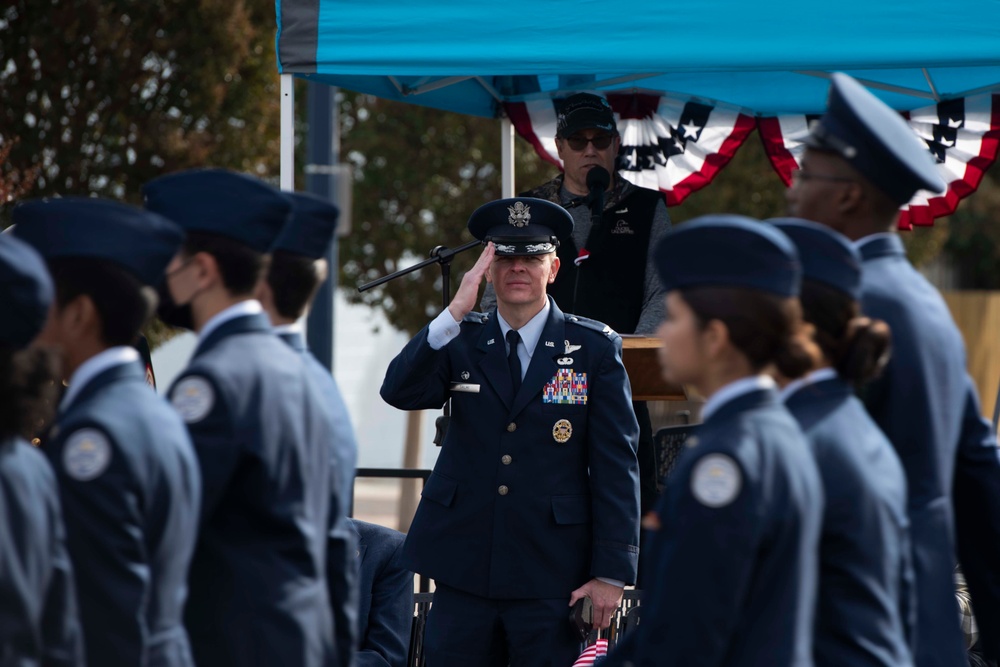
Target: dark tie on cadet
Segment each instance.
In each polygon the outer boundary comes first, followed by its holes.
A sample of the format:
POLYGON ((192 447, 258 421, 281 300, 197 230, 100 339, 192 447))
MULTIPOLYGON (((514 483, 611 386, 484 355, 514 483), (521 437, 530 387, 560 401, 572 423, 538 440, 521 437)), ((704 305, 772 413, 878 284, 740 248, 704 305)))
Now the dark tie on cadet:
POLYGON ((517 347, 521 340, 518 332, 512 329, 507 332, 505 337, 509 348, 508 353, 508 363, 511 375, 513 390, 515 397, 520 388, 522 380, 521 363, 517 351, 517 347))

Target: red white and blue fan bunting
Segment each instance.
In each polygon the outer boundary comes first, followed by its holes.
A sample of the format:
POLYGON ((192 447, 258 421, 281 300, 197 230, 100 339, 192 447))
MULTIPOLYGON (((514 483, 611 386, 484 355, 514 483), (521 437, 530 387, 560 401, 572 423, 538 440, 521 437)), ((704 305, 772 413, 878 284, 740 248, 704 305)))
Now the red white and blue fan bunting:
MULTIPOLYGON (((948 185, 944 193, 918 192, 902 210, 899 223, 900 229, 910 229, 915 225, 932 225, 935 218, 949 215, 955 211, 960 200, 976 190, 985 171, 996 159, 1000 142, 1000 95, 980 95, 938 103, 903 114, 914 131, 926 144, 936 159, 941 176, 948 185)), ((805 148, 801 142, 807 134, 809 123, 818 116, 793 115, 758 119, 758 127, 767 153, 773 166, 786 185, 790 185, 792 172, 797 169, 805 148)))
MULTIPOLYGON (((727 163, 754 127, 754 119, 749 115, 703 104, 644 94, 611 94, 605 95, 615 113, 622 144, 620 173, 634 184, 664 192, 667 206, 679 204, 689 195, 708 184, 727 163)), ((561 168, 555 143, 556 115, 552 99, 506 104, 507 114, 519 134, 532 143, 540 156, 561 168)))

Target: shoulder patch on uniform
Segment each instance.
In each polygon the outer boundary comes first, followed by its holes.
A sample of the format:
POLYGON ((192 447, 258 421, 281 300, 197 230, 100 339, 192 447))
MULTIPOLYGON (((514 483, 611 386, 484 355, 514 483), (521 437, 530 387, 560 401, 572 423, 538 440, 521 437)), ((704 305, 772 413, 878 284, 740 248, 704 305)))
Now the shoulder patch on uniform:
POLYGON ((571 322, 592 330, 599 332, 611 339, 615 338, 618 334, 609 326, 599 321, 575 315, 565 314, 565 318, 567 322, 571 322))
POLYGON ((107 436, 99 430, 94 428, 82 428, 69 435, 64 445, 62 458, 64 470, 70 477, 79 481, 90 481, 101 475, 108 466, 112 457, 112 448, 107 436))
POLYGON ((215 392, 210 382, 202 376, 191 376, 183 379, 173 388, 170 399, 173 406, 186 423, 195 423, 201 421, 211 410, 215 401, 215 392))
POLYGON ((709 454, 702 458, 695 464, 691 474, 690 483, 692 495, 703 505, 713 508, 721 508, 731 503, 738 495, 742 486, 742 475, 738 464, 729 456, 722 454, 709 454))
POLYGON ((464 316, 462 321, 464 322, 481 324, 488 322, 489 318, 488 314, 472 311, 464 316))

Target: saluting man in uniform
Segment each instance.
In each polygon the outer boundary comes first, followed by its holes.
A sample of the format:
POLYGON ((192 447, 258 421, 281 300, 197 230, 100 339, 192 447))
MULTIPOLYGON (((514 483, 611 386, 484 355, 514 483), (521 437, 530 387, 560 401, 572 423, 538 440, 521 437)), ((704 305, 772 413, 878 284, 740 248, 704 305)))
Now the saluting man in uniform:
MULTIPOLYGON (((900 116, 848 75, 834 73, 827 110, 806 141, 808 147, 787 196, 791 214, 827 225, 854 241, 862 257, 861 306, 866 315, 886 321, 892 332, 893 353, 882 376, 861 391, 867 409, 897 450, 907 475, 909 515, 917 593, 916 663, 919 667, 960 665, 966 661, 953 576, 956 546, 981 628, 1000 628, 1000 458, 991 425, 981 418, 978 397, 967 372, 964 343, 939 292, 908 262, 902 240, 894 233, 900 208, 920 189, 938 192, 945 188, 930 153, 900 116)), ((1000 659, 1000 631, 984 632, 980 641, 988 658, 1000 659)))
POLYGON ((26 202, 14 209, 15 235, 35 247, 46 260, 56 288, 55 308, 38 341, 58 351, 68 383, 55 423, 44 447, 58 477, 67 527, 69 551, 74 562, 87 660, 89 665, 161 665, 191 667, 194 663, 182 616, 187 596, 186 582, 196 537, 202 482, 190 438, 176 412, 146 384, 145 368, 132 344, 155 308, 155 286, 183 240, 183 233, 175 224, 153 213, 115 202, 90 198, 62 198, 26 202))
POLYGON ((28 347, 45 325, 55 290, 43 260, 31 247, 7 233, 0 235, 0 369, 0 497, 0 664, 75 667, 84 666, 83 642, 74 583, 56 477, 44 454, 27 442, 43 422, 50 420, 58 387, 54 354, 40 346, 28 347))
MULTIPOLYGON (((318 289, 327 277, 328 267, 325 259, 336 229, 339 212, 335 205, 318 197, 301 193, 285 193, 292 206, 292 215, 272 247, 267 279, 260 284, 258 295, 278 337, 298 352, 323 392, 323 407, 329 411, 336 436, 330 441, 332 473, 340 479, 337 486, 339 507, 350 507, 357 456, 357 444, 346 405, 330 369, 324 367, 308 349, 300 321, 305 315, 318 289)), ((327 584, 335 622, 337 665, 348 667, 358 643, 359 578, 356 534, 345 515, 339 514, 330 530, 327 551, 327 584)))
POLYGON ((468 221, 471 233, 489 244, 471 271, 466 274, 449 307, 406 345, 388 369, 380 394, 391 405, 406 410, 440 408, 449 397, 452 402, 451 420, 436 466, 426 485, 403 550, 408 568, 434 579, 437 587, 424 638, 428 664, 434 667, 570 665, 579 654, 579 641, 568 619, 569 605, 586 596, 593 601, 595 626, 607 627, 627 585, 636 575, 639 513, 636 441, 638 428, 631 406, 631 391, 621 359, 621 338, 603 324, 561 312, 545 290, 559 272, 556 244, 572 232, 572 217, 557 204, 529 197, 495 201, 478 208, 468 221), (472 313, 483 276, 496 290, 497 308, 488 314, 472 313))
POLYGON ((266 255, 289 217, 290 204, 280 192, 250 176, 212 169, 180 172, 159 178, 145 185, 146 206, 178 222, 188 236, 168 267, 161 297, 167 306, 158 312, 166 323, 195 330, 199 341, 190 363, 169 390, 169 397, 190 431, 205 482, 198 542, 189 577, 190 598, 184 615, 198 665, 294 665, 298 667, 326 667, 332 658, 333 626, 324 576, 330 512, 341 513, 332 487, 339 479, 330 474, 330 449, 334 433, 318 387, 299 354, 275 336, 255 293, 264 276, 266 255))

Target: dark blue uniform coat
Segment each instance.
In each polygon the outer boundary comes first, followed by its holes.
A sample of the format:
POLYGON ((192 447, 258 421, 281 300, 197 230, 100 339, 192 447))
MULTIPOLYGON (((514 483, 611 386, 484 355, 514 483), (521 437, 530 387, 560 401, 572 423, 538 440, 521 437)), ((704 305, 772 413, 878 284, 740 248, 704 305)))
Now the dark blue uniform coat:
POLYGON ((633 583, 637 568, 639 503, 636 452, 637 429, 628 381, 621 359, 621 338, 604 325, 562 313, 550 298, 550 312, 519 391, 514 397, 504 342, 495 312, 467 316, 457 337, 437 352, 427 343, 427 327, 410 341, 389 366, 380 394, 391 405, 406 410, 438 408, 451 396, 452 418, 435 467, 427 482, 404 547, 407 567, 446 585, 477 596, 496 599, 564 598, 596 575, 633 583), (560 374, 586 383, 586 404, 543 402, 544 388, 560 374))
POLYGON ((222 324, 199 343, 189 366, 170 389, 171 399, 185 417, 201 465, 205 490, 199 538, 189 580, 190 596, 185 615, 197 664, 320 667, 332 660, 333 627, 324 575, 329 515, 332 503, 329 443, 335 437, 318 389, 299 355, 273 334, 265 314, 239 316, 222 324))
POLYGON ((12 438, 0 441, 0 665, 51 665, 55 667, 76 667, 84 664, 83 643, 71 566, 55 476, 44 456, 21 439, 12 438))
POLYGON ((837 377, 803 386, 786 399, 786 406, 804 430, 816 459, 823 484, 825 499, 820 554, 820 576, 814 656, 818 667, 850 665, 856 667, 905 667, 912 664, 911 647, 907 641, 913 630, 914 594, 906 509, 906 479, 901 463, 887 438, 872 421, 848 385, 837 377))
POLYGON ((197 532, 198 511, 202 486, 197 463, 186 428, 171 407, 146 384, 144 367, 138 361, 110 367, 92 378, 58 415, 45 450, 58 476, 71 556, 74 564, 88 665, 134 665, 193 666, 193 660, 182 618, 187 592, 185 586, 197 532), (111 455, 102 471, 104 453, 111 455), (88 468, 88 451, 93 460, 88 468))
POLYGON ((721 405, 689 440, 670 476, 656 510, 659 527, 649 537, 648 584, 644 590, 642 623, 608 656, 607 667, 625 665, 638 667, 699 666, 807 667, 813 664, 812 645, 818 569, 818 550, 823 507, 821 484, 816 466, 802 432, 772 389, 756 389, 721 405), (728 458, 739 470, 738 494, 724 506, 710 507, 695 497, 693 475, 707 456, 728 458))
POLYGON ((357 559, 360 563, 360 587, 359 630, 360 644, 354 667, 406 667, 414 612, 413 597, 413 573, 403 565, 402 550, 405 536, 400 532, 381 526, 351 519, 350 523, 358 537, 357 559))
MULTIPOLYGON (((916 664, 921 667, 961 665, 965 659, 953 578, 956 528, 959 553, 980 628, 1000 628, 1000 458, 989 423, 982 419, 975 390, 967 373, 963 341, 939 292, 907 262, 902 242, 896 235, 883 235, 862 245, 862 307, 865 314, 886 321, 892 329, 893 355, 882 377, 864 390, 864 401, 869 412, 894 445, 906 472, 909 494, 908 506, 917 592, 916 664)), ((984 647, 991 656, 1000 657, 1000 632, 984 632, 984 647)))
POLYGON ((335 436, 330 443, 333 474, 339 477, 337 505, 342 510, 335 516, 331 515, 332 524, 327 547, 327 585, 334 620, 337 664, 346 667, 351 664, 352 655, 358 644, 358 600, 359 592, 356 532, 348 524, 348 518, 343 513, 350 505, 357 455, 357 445, 346 404, 332 375, 309 351, 304 338, 300 332, 287 331, 279 333, 279 337, 299 353, 322 391, 324 407, 329 410, 335 436))

